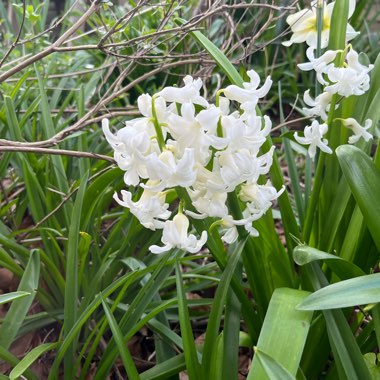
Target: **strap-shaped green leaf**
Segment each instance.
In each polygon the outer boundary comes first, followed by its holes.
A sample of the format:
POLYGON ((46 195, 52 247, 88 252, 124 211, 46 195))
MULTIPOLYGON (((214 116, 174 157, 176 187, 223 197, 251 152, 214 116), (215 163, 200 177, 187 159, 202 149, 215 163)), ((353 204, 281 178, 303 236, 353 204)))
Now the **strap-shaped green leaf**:
POLYGON ((376 273, 369 275, 363 276, 339 282, 322 288, 309 296, 297 306, 297 309, 302 310, 317 310, 334 309, 353 306, 380 302, 380 273, 376 273))
POLYGON ((308 296, 308 292, 286 288, 278 288, 273 294, 264 322, 257 345, 257 349, 260 354, 254 356, 251 369, 247 378, 249 380, 260 379, 264 380, 273 378, 269 372, 267 366, 276 373, 283 367, 291 376, 296 376, 303 351, 311 320, 313 314, 310 312, 301 312, 296 309, 296 305, 303 299, 308 296), (258 356, 265 352, 267 356, 261 356, 262 361, 258 356), (269 354, 271 359, 266 358, 269 354))
POLYGON ((365 275, 364 271, 353 263, 346 260, 338 256, 336 256, 306 245, 298 245, 293 251, 293 258, 296 263, 301 266, 309 263, 315 261, 323 260, 326 264, 339 278, 344 280, 365 275))
POLYGON ((18 291, 9 293, 1 295, 0 296, 0 304, 2 304, 7 303, 19 298, 24 297, 31 294, 28 292, 21 291, 18 291))
POLYGON ((379 221, 380 213, 380 199, 379 195, 380 183, 380 171, 366 154, 355 146, 343 145, 336 149, 336 153, 341 167, 345 177, 349 185, 355 199, 363 215, 365 223, 366 223, 378 250, 380 250, 380 225, 379 221))
POLYGON ((42 344, 36 347, 27 354, 13 369, 9 375, 10 380, 15 380, 22 376, 27 369, 44 353, 53 349, 57 347, 58 343, 54 342, 55 343, 48 343, 42 344))
POLYGON ((294 380, 297 379, 291 373, 278 362, 269 355, 260 350, 256 349, 255 352, 255 356, 257 360, 261 365, 269 379, 294 380))
MULTIPOLYGON (((243 85, 243 81, 240 75, 232 64, 229 60, 221 51, 218 47, 199 31, 193 31, 189 33, 206 49, 213 58, 218 65, 224 72, 228 77, 231 82, 236 85, 241 86, 243 85)), ((180 25, 184 25, 187 21, 179 18, 176 18, 174 21, 180 25)))
POLYGON ((31 254, 18 288, 18 291, 31 293, 29 295, 14 301, 11 306, 0 328, 0 344, 5 348, 9 348, 9 347, 16 337, 18 332, 22 325, 32 303, 36 294, 36 289, 38 288, 40 272, 40 255, 38 250, 33 250, 31 254))

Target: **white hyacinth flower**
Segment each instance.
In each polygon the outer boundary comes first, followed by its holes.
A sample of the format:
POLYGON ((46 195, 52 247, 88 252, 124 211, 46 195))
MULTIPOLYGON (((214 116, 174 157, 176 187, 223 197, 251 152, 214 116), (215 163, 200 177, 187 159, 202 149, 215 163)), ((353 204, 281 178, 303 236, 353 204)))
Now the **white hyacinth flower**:
POLYGON ((194 148, 195 160, 205 166, 211 157, 211 151, 210 147, 212 146, 218 149, 226 147, 226 142, 224 139, 217 137, 217 124, 219 119, 220 111, 217 107, 213 106, 196 114, 194 105, 190 103, 187 104, 183 104, 181 108, 181 116, 173 113, 169 118, 168 131, 169 129, 171 135, 176 141, 176 147, 178 154, 182 154, 186 148, 194 148))
POLYGON ((108 119, 102 119, 102 126, 103 132, 108 142, 114 150, 114 157, 116 162, 120 168, 125 171, 124 180, 127 185, 138 185, 141 178, 148 178, 146 166, 146 159, 148 155, 159 150, 156 140, 152 138, 154 131, 147 118, 139 118, 129 123, 127 122, 126 126, 118 131, 115 135, 110 132, 108 119))
POLYGON ((323 85, 328 84, 323 77, 323 74, 327 74, 327 70, 335 59, 337 55, 342 50, 335 50, 337 51, 330 50, 326 51, 321 57, 315 58, 314 53, 314 47, 309 47, 306 52, 307 57, 310 62, 303 63, 297 65, 301 70, 306 71, 315 70, 317 75, 317 80, 323 85))
POLYGON ((272 125, 270 118, 266 114, 263 118, 258 116, 252 117, 246 120, 242 120, 242 118, 237 118, 232 115, 227 116, 222 116, 221 123, 224 137, 228 142, 228 149, 231 151, 244 148, 250 150, 254 156, 256 155, 270 132, 272 125))
POLYGON ((233 191, 237 185, 241 183, 254 177, 258 177, 257 164, 256 160, 248 149, 238 149, 240 150, 232 151, 226 150, 217 153, 217 161, 220 168, 220 175, 224 183, 227 187, 227 192, 233 191))
POLYGON ((365 66, 360 63, 358 53, 351 48, 346 57, 347 64, 343 67, 338 67, 330 66, 327 71, 327 76, 332 84, 326 87, 325 91, 333 94, 336 93, 342 96, 347 97, 352 95, 356 95, 358 96, 364 94, 369 89, 370 79, 368 73, 373 69, 374 65, 365 66))
POLYGON ((158 193, 145 189, 139 200, 135 202, 132 201, 132 195, 129 191, 121 190, 122 198, 121 200, 115 192, 113 198, 122 206, 130 209, 130 211, 140 222, 143 226, 149 229, 154 230, 163 228, 166 220, 170 217, 171 213, 168 209, 169 204, 165 202, 165 193, 158 193))
POLYGON ((330 105, 332 97, 332 94, 327 92, 323 92, 314 99, 311 98, 310 94, 310 90, 307 90, 304 94, 304 101, 310 108, 303 108, 303 112, 304 112, 306 116, 319 116, 324 121, 326 121, 328 117, 327 113, 330 109, 330 105))
POLYGON ((327 146, 328 142, 327 139, 323 139, 323 135, 327 133, 328 129, 327 124, 320 124, 315 119, 310 126, 305 127, 304 133, 304 137, 299 136, 296 132, 294 136, 297 142, 303 145, 309 145, 308 152, 309 156, 314 159, 316 152, 316 148, 319 147, 322 151, 326 153, 331 154, 332 152, 331 148, 327 146))
MULTIPOLYGON (((310 47, 317 48, 318 36, 317 11, 316 5, 317 0, 311 2, 311 9, 302 10, 287 17, 286 21, 291 28, 292 34, 290 40, 282 43, 285 46, 290 46, 294 43, 301 43, 306 42, 310 47)), ((321 37, 321 48, 327 47, 329 38, 331 17, 335 5, 335 1, 323 6, 323 21, 321 37)), ((349 41, 356 37, 359 33, 354 30, 350 24, 348 23, 346 33, 346 41, 349 41)), ((349 13, 348 17, 351 17, 355 9, 355 0, 349 0, 349 13)))
POLYGON ((272 123, 268 116, 257 116, 256 109, 259 99, 266 96, 272 84, 269 76, 260 88, 260 77, 253 69, 247 72, 251 81, 243 83, 242 88, 232 85, 223 90, 225 97, 219 97, 218 106, 209 104, 200 94, 203 81, 186 76, 184 80, 185 84, 182 88, 168 87, 153 96, 145 93, 139 97, 137 103, 142 117, 127 121, 126 127, 119 130, 116 134, 112 134, 107 119, 102 122, 105 137, 114 150, 114 157, 119 167, 125 172, 124 180, 127 185, 139 185, 144 190, 138 198, 132 200, 132 192, 122 190, 120 197, 116 193, 113 198, 121 205, 130 209, 143 226, 152 230, 162 229, 162 246, 153 245, 149 248, 152 253, 161 253, 175 248, 194 253, 199 252, 207 239, 207 232, 203 231, 199 239, 188 231, 190 223, 188 217, 180 212, 170 221, 171 212, 165 198, 169 190, 175 188, 182 188, 190 198, 194 209, 185 211, 187 215, 197 219, 214 218, 223 231, 222 240, 230 244, 238 238, 237 226, 242 226, 253 236, 258 236, 258 232, 251 224, 259 219, 279 194, 271 185, 257 185, 258 177, 267 175, 272 165, 274 146, 267 152, 261 155, 261 149, 271 130, 272 123), (237 189, 243 189, 240 194, 246 194, 246 205, 241 220, 233 220, 227 203, 228 193, 237 189), (230 110, 230 101, 238 102, 239 109, 230 110))
POLYGON ((207 217, 212 217, 221 218, 225 217, 228 213, 228 209, 226 205, 227 197, 227 192, 217 191, 213 191, 208 188, 198 189, 193 192, 188 191, 192 200, 192 204, 199 213, 199 214, 187 210, 186 213, 190 216, 196 219, 203 219, 207 217))
POLYGON ((161 241, 165 245, 161 247, 156 245, 149 246, 149 249, 152 253, 159 254, 170 250, 174 248, 182 249, 191 253, 196 253, 200 251, 202 247, 207 241, 207 231, 203 231, 199 240, 197 239, 195 235, 191 234, 188 235, 189 221, 187 217, 183 214, 179 213, 174 217, 172 221, 166 221, 163 228, 163 232, 161 241))
MULTIPOLYGON (((154 181, 158 181, 160 182, 150 189, 157 191, 161 191, 165 188, 169 188, 177 186, 188 187, 194 183, 196 179, 195 159, 194 154, 194 149, 190 148, 186 148, 181 158, 177 159, 171 151, 167 150, 164 151, 158 155, 154 153, 149 156, 146 161, 146 168, 150 179, 154 181)), ((142 187, 149 188, 146 184, 142 187)))
POLYGON ((224 94, 229 100, 236 101, 240 103, 244 103, 249 102, 251 107, 255 108, 255 106, 260 98, 265 97, 269 91, 273 82, 269 75, 266 79, 262 87, 258 88, 260 82, 260 78, 258 74, 254 70, 250 70, 246 72, 250 79, 250 82, 243 82, 243 88, 235 85, 229 85, 223 90, 224 94))
POLYGON ((242 186, 239 195, 239 197, 242 201, 247 202, 247 208, 251 214, 257 214, 259 213, 264 214, 272 206, 272 202, 278 198, 282 194, 286 187, 282 187, 278 192, 273 186, 269 180, 265 185, 260 185, 256 183, 248 183, 242 186))
POLYGON ((179 104, 187 103, 191 103, 200 105, 207 108, 209 104, 205 98, 200 95, 200 90, 203 84, 202 80, 199 78, 195 80, 190 75, 186 75, 183 80, 186 86, 182 87, 166 87, 156 95, 163 97, 167 102, 174 103, 181 103, 179 104))
MULTIPOLYGON (((149 118, 153 118, 152 105, 152 97, 148 94, 143 94, 138 97, 137 101, 139 110, 142 115, 149 118)), ((164 97, 157 96, 154 100, 154 106, 157 119, 159 123, 167 123, 166 119, 168 111, 164 97)))
POLYGON ((373 136, 372 134, 368 132, 368 129, 370 129, 372 125, 372 120, 368 118, 365 122, 365 124, 363 128, 354 118, 348 118, 346 119, 341 119, 343 125, 353 131, 354 135, 349 137, 349 141, 348 139, 349 144, 353 144, 357 142, 361 138, 362 138, 367 142, 374 137, 373 136))

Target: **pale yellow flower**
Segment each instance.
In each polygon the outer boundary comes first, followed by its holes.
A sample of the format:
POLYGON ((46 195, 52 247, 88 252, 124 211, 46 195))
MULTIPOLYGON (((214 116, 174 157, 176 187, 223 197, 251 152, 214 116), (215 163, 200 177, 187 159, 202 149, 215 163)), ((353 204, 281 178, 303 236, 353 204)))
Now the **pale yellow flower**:
MULTIPOLYGON (((285 46, 289 46, 295 43, 300 43, 305 42, 310 46, 316 48, 317 46, 317 37, 318 33, 317 24, 317 1, 311 1, 311 9, 305 9, 288 16, 286 20, 290 27, 293 34, 289 40, 282 43, 285 46)), ((327 47, 329 38, 331 18, 335 3, 335 1, 323 6, 323 24, 321 38, 321 48, 327 47)), ((354 30, 350 24, 347 24, 346 38, 347 42, 353 39, 359 33, 354 30)), ((351 17, 355 9, 355 0, 349 0, 349 17, 351 17)))

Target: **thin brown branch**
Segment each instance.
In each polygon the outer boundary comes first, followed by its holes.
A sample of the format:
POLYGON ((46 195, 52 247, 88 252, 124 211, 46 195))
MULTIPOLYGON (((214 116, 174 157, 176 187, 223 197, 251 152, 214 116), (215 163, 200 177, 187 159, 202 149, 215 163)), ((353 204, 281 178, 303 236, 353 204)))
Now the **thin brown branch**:
POLYGON ((32 37, 18 42, 16 45, 22 45, 26 43, 31 42, 46 34, 55 29, 64 21, 77 4, 79 0, 75 0, 71 5, 69 9, 57 20, 48 28, 40 33, 37 34, 32 37))
MULTIPOLYGON (((114 62, 113 62, 109 64, 106 64, 97 68, 90 69, 70 72, 59 74, 47 74, 46 73, 45 78, 52 79, 64 78, 74 76, 84 75, 95 72, 107 69, 113 66, 114 66, 114 62)), ((9 78, 8 77, 7 82, 15 82, 19 81, 19 78, 9 78)), ((25 80, 32 81, 36 81, 38 77, 29 77, 25 80)))
POLYGON ((306 116, 308 117, 303 117, 290 120, 282 123, 271 129, 271 132, 278 130, 285 126, 299 122, 300 121, 309 120, 314 117, 312 116, 306 116))
POLYGON ((144 5, 146 1, 142 1, 140 0, 138 4, 131 10, 126 14, 115 22, 112 26, 105 34, 100 40, 98 46, 102 46, 104 42, 105 41, 113 34, 114 34, 116 30, 123 21, 127 20, 127 22, 131 19, 132 19, 134 15, 138 12, 139 8, 143 6, 144 5))
MULTIPOLYGON (((65 138, 75 132, 83 128, 90 123, 92 124, 95 119, 90 120, 92 116, 108 105, 112 101, 117 98, 126 93, 137 84, 161 72, 171 68, 183 65, 196 64, 204 61, 197 59, 190 59, 186 60, 173 62, 168 63, 148 72, 131 82, 127 85, 119 90, 112 93, 106 97, 104 97, 91 109, 81 118, 71 126, 64 129, 52 137, 46 140, 35 142, 22 142, 0 139, 0 146, 29 147, 45 147, 55 146, 65 138)), ((107 115, 96 119, 101 119, 107 115)))
MULTIPOLYGON (((69 193, 65 195, 61 202, 51 211, 39 221, 32 227, 29 230, 30 232, 41 226, 45 221, 51 217, 57 212, 58 212, 63 205, 79 190, 79 186, 71 190, 73 188, 74 184, 73 184, 70 189, 69 193)), ((88 182, 90 182, 99 176, 112 168, 112 165, 111 167, 107 167, 100 171, 96 173, 88 179, 88 182)))
POLYGON ((61 45, 83 25, 88 20, 91 15, 99 9, 99 5, 102 0, 94 0, 94 1, 86 12, 60 37, 52 44, 45 49, 27 59, 9 70, 5 72, 0 75, 0 83, 4 81, 11 76, 29 66, 47 56, 54 53, 55 49, 61 45))
POLYGON ((57 149, 41 148, 37 147, 17 146, 6 146, 0 145, 0 152, 11 152, 30 153, 41 154, 58 155, 62 155, 75 157, 80 158, 90 158, 103 160, 108 161, 112 163, 115 163, 114 159, 110 157, 101 154, 86 152, 82 152, 69 150, 57 149))
POLYGON ((0 62, 0 67, 1 67, 7 58, 16 46, 21 36, 22 30, 24 25, 26 12, 26 0, 23 0, 23 11, 21 23, 19 28, 18 33, 15 40, 11 45, 8 50, 3 57, 0 62))

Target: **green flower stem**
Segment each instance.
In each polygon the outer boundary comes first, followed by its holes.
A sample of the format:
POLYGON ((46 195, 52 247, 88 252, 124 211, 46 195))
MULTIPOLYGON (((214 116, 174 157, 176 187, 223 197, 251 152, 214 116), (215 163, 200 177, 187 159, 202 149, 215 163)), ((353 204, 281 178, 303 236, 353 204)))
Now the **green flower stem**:
POLYGON ((217 91, 216 96, 215 103, 216 107, 219 107, 219 102, 220 104, 219 100, 222 93, 223 94, 224 89, 221 89, 217 91))
MULTIPOLYGON (((321 56, 321 41, 322 33, 324 25, 323 21, 324 9, 324 1, 318 1, 317 6, 317 43, 316 54, 316 58, 321 56)), ((320 90, 320 84, 317 79, 316 77, 315 80, 315 97, 319 96, 320 90)))
MULTIPOLYGON (((256 302, 257 313, 260 320, 260 324, 262 323, 273 292, 276 286, 276 280, 274 279, 270 270, 267 266, 268 254, 265 248, 261 246, 259 238, 248 238, 242 253, 243 264, 247 275, 247 279, 254 295, 256 302)), ((228 204, 231 214, 235 220, 240 220, 244 218, 240 208, 240 204, 236 192, 232 192, 228 194, 228 204)), ((275 266, 280 265, 284 271, 284 284, 288 286, 292 286, 292 275, 291 270, 293 263, 290 263, 290 258, 288 255, 284 260, 279 256, 275 266), (285 277, 288 277, 286 281, 285 277)), ((240 240, 246 239, 248 234, 246 230, 243 226, 237 226, 240 240)), ((262 233, 265 234, 265 227, 258 222, 262 228, 262 233)), ((265 215, 269 218, 271 215, 265 215)), ((277 233, 275 236, 278 239, 277 233)), ((260 227, 258 226, 260 232, 260 227)))
MULTIPOLYGON (((273 290, 269 283, 268 283, 265 271, 262 271, 262 266, 258 263, 248 259, 255 252, 255 248, 251 239, 248 238, 242 253, 243 263, 248 275, 247 277, 251 288, 256 299, 256 306, 261 322, 263 322, 268 304, 273 290), (256 275, 258 268, 262 274, 260 282, 256 275), (265 300, 257 299, 263 294, 265 294, 265 300)), ((240 220, 244 218, 241 210, 236 192, 235 191, 228 193, 228 204, 231 214, 235 220, 240 220)), ((247 239, 248 233, 243 226, 237 226, 240 241, 241 240, 247 239)), ((258 256, 254 254, 254 256, 257 260, 258 256)))
MULTIPOLYGON (((320 191, 323 183, 323 177, 325 166, 325 160, 327 153, 323 152, 320 152, 314 183, 308 208, 307 207, 305 223, 302 237, 304 242, 309 243, 313 221, 314 216, 318 202, 319 198, 320 191)), ((332 123, 334 119, 334 113, 338 95, 334 94, 331 101, 330 111, 329 111, 327 123, 329 129, 327 133, 327 137, 330 136, 332 123)))
POLYGON ((321 40, 323 28, 324 27, 323 23, 324 5, 324 1, 318 1, 317 6, 317 42, 316 57, 319 57, 321 54, 321 40))
POLYGON ((162 151, 165 145, 165 142, 161 127, 158 120, 154 102, 155 101, 155 97, 153 95, 152 100, 152 114, 153 118, 152 119, 154 126, 158 143, 159 145, 160 151, 162 151))
MULTIPOLYGON (((300 233, 298 225, 292 208, 287 190, 285 190, 278 199, 278 202, 282 218, 285 235, 286 243, 290 252, 294 248, 296 244, 291 236, 298 238, 300 237, 300 233)), ((269 173, 274 187, 278 190, 285 186, 284 180, 279 161, 276 155, 274 153, 273 162, 269 173)), ((263 145, 263 151, 265 152, 269 151, 273 144, 269 136, 266 141, 263 145)))
MULTIPOLYGON (((249 334, 254 342, 257 341, 259 334, 260 320, 259 320, 251 302, 246 295, 242 286, 235 274, 231 281, 231 285, 234 292, 242 305, 242 313, 249 334)), ((224 270, 227 260, 226 252, 223 243, 217 230, 214 227, 208 235, 207 245, 213 257, 221 270, 224 270)), ((184 188, 177 187, 176 190, 179 197, 183 202, 185 209, 195 211, 190 198, 188 194, 184 188)), ((205 220, 192 220, 192 223, 198 232, 200 233, 205 230, 210 231, 210 224, 205 220)))

